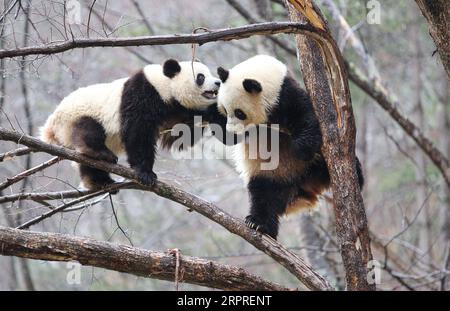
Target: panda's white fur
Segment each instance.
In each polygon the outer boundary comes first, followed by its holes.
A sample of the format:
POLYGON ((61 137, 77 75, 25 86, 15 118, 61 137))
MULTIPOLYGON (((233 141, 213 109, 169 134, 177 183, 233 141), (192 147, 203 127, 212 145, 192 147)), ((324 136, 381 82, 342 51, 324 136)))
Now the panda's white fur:
POLYGON ((251 120, 253 124, 267 123, 267 115, 272 108, 277 102, 281 87, 284 79, 287 73, 287 66, 273 57, 265 55, 258 55, 238 64, 229 70, 229 75, 227 81, 220 87, 218 97, 218 107, 225 115, 228 110, 227 131, 242 133, 250 121, 241 121, 229 113, 243 105, 250 108, 247 110, 248 116, 247 120, 251 120), (245 79, 255 79, 260 83, 264 91, 258 95, 250 94, 243 89, 242 82, 245 79))
MULTIPOLYGON (((54 112, 50 115, 45 124, 41 129, 41 137, 45 142, 72 147, 72 127, 75 121, 84 116, 92 117, 101 123, 106 133, 106 145, 114 154, 118 155, 124 152, 124 148, 120 135, 120 116, 119 111, 123 87, 128 78, 122 78, 109 83, 102 83, 80 88, 63 99, 54 112)), ((183 61, 179 63, 182 71, 174 77, 170 78, 164 75, 162 66, 158 64, 145 65, 143 71, 149 83, 153 85, 165 103, 169 104, 173 98, 185 107, 191 109, 203 109, 215 102, 215 99, 208 99, 201 95, 204 90, 215 90, 218 79, 212 76, 208 67, 200 62, 183 61), (195 85, 195 76, 200 73, 205 74, 205 81, 201 89, 195 85)))

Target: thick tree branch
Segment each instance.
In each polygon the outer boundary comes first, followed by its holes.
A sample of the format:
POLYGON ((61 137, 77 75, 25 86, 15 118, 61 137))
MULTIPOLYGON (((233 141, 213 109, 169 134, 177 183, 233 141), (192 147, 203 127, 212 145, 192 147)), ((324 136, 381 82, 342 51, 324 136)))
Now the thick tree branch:
POLYGON ((311 0, 286 0, 292 22, 307 21, 325 31, 327 35, 318 39, 314 37, 301 35, 296 35, 300 65, 307 88, 312 100, 316 114, 319 120, 324 143, 322 149, 330 174, 336 223, 336 230, 346 274, 347 286, 349 290, 374 290, 375 286, 368 283, 367 278, 367 264, 372 258, 368 228, 364 205, 358 184, 355 162, 355 141, 356 131, 352 108, 347 76, 342 55, 336 43, 330 34, 320 11, 311 0))
POLYGON ((194 34, 183 34, 152 36, 145 36, 126 38, 82 38, 36 46, 26 47, 10 50, 0 50, 0 59, 31 55, 45 55, 61 53, 72 49, 94 47, 115 47, 138 46, 145 46, 194 43, 201 45, 208 42, 219 41, 227 41, 246 38, 256 35, 270 35, 282 33, 299 33, 313 35, 322 35, 322 31, 314 28, 310 25, 298 23, 286 22, 269 22, 242 26, 234 28, 211 30, 207 32, 194 34))
MULTIPOLYGON (((251 244, 271 257, 283 266, 294 275, 308 288, 314 290, 333 290, 333 287, 321 276, 316 272, 299 257, 274 240, 267 236, 256 232, 246 227, 243 221, 233 217, 224 211, 212 204, 194 195, 158 180, 155 186, 151 188, 140 186, 136 184, 136 186, 143 190, 152 191, 158 195, 179 203, 199 213, 224 227, 229 231, 242 237, 251 244)), ((0 140, 12 141, 40 151, 46 152, 53 155, 77 162, 134 180, 136 176, 133 170, 120 165, 100 161, 84 156, 73 150, 59 146, 47 144, 33 137, 16 132, 10 131, 0 127, 0 140)))
MULTIPOLYGON (((173 254, 157 252, 128 246, 93 240, 89 238, 75 237, 67 235, 54 233, 40 233, 0 227, 0 255, 13 256, 34 259, 52 261, 76 261, 83 265, 97 267, 132 274, 138 276, 170 281, 174 281, 177 262, 176 258, 173 254)), ((221 264, 199 258, 179 255, 179 281, 209 287, 227 290, 244 290, 285 291, 290 289, 274 283, 269 282, 240 268, 221 264)))

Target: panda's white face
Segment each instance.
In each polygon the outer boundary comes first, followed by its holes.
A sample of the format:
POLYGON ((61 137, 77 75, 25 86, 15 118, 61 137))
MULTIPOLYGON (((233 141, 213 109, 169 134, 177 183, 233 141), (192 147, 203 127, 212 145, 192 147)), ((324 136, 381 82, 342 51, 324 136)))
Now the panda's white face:
POLYGON ((213 76, 207 66, 199 62, 183 61, 185 62, 179 62, 179 71, 170 80, 171 88, 171 92, 174 98, 183 106, 190 109, 204 109, 217 101, 217 95, 221 83, 219 79, 213 76))
POLYGON ((221 112, 227 116, 227 131, 234 132, 240 134, 244 132, 250 125, 257 124, 262 124, 267 122, 268 114, 273 107, 278 104, 278 96, 287 70, 285 65, 271 56, 261 55, 257 55, 237 65, 228 71, 220 67, 217 71, 222 82, 218 95, 218 107, 221 112))

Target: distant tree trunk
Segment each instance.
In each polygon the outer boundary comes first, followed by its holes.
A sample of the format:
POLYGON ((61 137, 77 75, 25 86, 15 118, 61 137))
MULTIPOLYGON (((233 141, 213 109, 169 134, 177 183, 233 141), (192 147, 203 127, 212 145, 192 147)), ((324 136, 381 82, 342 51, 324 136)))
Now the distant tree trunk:
POLYGON ((332 38, 320 11, 310 0, 286 0, 290 15, 292 21, 305 23, 306 18, 309 23, 322 30, 324 38, 313 38, 302 35, 296 35, 300 66, 308 92, 311 96, 315 112, 319 120, 324 143, 322 150, 330 173, 336 223, 337 236, 346 273, 347 290, 375 290, 375 282, 368 283, 368 263, 372 258, 367 220, 355 168, 355 138, 356 132, 347 77, 342 57, 336 43, 332 38))
MULTIPOLYGON (((33 135, 33 120, 32 118, 30 104, 28 88, 26 77, 26 71, 25 67, 26 63, 26 57, 24 56, 21 58, 19 75, 22 95, 24 101, 23 106, 26 123, 26 128, 29 135, 33 135)), ((22 277, 23 283, 26 290, 31 291, 35 290, 34 284, 31 275, 28 260, 21 258, 18 259, 19 267, 19 271, 22 277)), ((28 2, 24 8, 25 15, 23 39, 23 46, 28 46, 28 41, 30 22, 29 24, 30 12, 30 2, 28 2)), ((16 216, 15 222, 15 226, 22 223, 22 213, 21 215, 23 201, 19 201, 17 210, 19 211, 16 216)), ((25 164, 25 170, 31 168, 32 155, 30 154, 26 155, 25 164)), ((24 192, 30 182, 30 178, 24 178, 21 187, 24 192)))
POLYGON ((270 21, 270 19, 271 21, 273 16, 271 6, 271 0, 253 0, 255 4, 258 14, 262 19, 270 21))
POLYGON ((416 2, 428 22, 430 34, 432 37, 435 43, 448 77, 450 78, 450 0, 416 0, 416 2))
MULTIPOLYGON (((311 215, 305 212, 301 215, 299 220, 300 224, 300 228, 302 245, 305 245, 320 248, 322 244, 321 238, 313 222, 311 215)), ((310 250, 306 249, 305 252, 308 263, 322 274, 328 276, 328 279, 333 279, 329 276, 332 273, 331 268, 328 263, 323 253, 317 250, 310 250)))
MULTIPOLYGON (((427 204, 427 190, 428 186, 427 179, 427 168, 425 156, 417 146, 414 151, 415 167, 415 175, 417 187, 416 198, 416 208, 419 209, 423 208, 423 228, 424 228, 423 233, 419 235, 418 243, 422 245, 424 249, 429 249, 432 245, 432 237, 431 214, 430 208, 427 204)), ((426 130, 426 125, 422 100, 421 100, 423 85, 421 76, 423 71, 421 58, 422 56, 422 50, 420 38, 420 29, 416 23, 411 29, 412 40, 415 47, 415 53, 413 63, 413 79, 414 91, 413 98, 415 98, 414 108, 418 126, 424 133, 426 130)), ((431 261, 431 253, 429 258, 431 261)))
MULTIPOLYGON (((440 133, 442 133, 441 144, 442 142, 441 150, 447 153, 447 156, 450 156, 450 136, 447 134, 450 133, 450 89, 450 82, 447 80, 445 80, 443 97, 441 101, 442 105, 442 110, 440 116, 440 133)), ((443 180, 442 185, 442 191, 444 215, 444 221, 443 228, 444 238, 446 249, 448 255, 450 252, 450 187, 443 180)), ((442 280, 441 286, 442 290, 448 290, 449 286, 449 277, 445 276, 442 280)), ((444 265, 448 271, 450 268, 450 254, 449 257, 443 259, 445 260, 444 265)))

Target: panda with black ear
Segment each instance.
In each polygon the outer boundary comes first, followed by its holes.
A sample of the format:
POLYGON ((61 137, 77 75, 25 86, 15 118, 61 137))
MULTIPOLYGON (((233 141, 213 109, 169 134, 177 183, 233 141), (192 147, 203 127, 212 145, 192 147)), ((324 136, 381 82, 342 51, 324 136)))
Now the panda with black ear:
MULTIPOLYGON (((266 161, 257 151, 255 156, 250 156, 249 145, 252 141, 247 139, 237 146, 235 154, 237 167, 247 184, 250 198, 250 213, 246 218, 246 225, 276 239, 278 232, 280 216, 300 209, 315 207, 319 196, 330 187, 329 173, 321 151, 322 139, 318 121, 313 110, 312 103, 308 95, 288 72, 284 64, 271 56, 257 55, 235 66, 229 71, 219 67, 218 74, 222 82, 218 96, 218 108, 227 118, 226 129, 237 134, 246 133, 251 126, 271 125, 278 124, 279 130, 275 132, 279 137, 279 165, 273 170, 261 170, 261 164, 266 161)), ((356 162, 360 188, 363 184, 363 178, 359 161, 356 162)), ((257 144, 267 143, 257 138, 257 144)), ((258 145, 258 151, 263 149, 258 145)))
MULTIPOLYGON (((148 65, 132 76, 106 83, 92 85, 78 89, 64 98, 53 113, 49 117, 41 130, 41 136, 44 141, 72 148, 87 156, 117 164, 117 156, 126 153, 129 164, 136 172, 139 182, 145 185, 153 185, 157 177, 153 170, 157 143, 161 133, 179 123, 187 124, 193 131, 194 126, 194 116, 208 116, 214 122, 225 124, 225 118, 217 112, 216 101, 220 80, 211 75, 209 68, 200 62, 179 62, 171 58, 162 65, 148 65)), ((84 186, 93 190, 115 182, 108 173, 85 165, 79 165, 80 173, 84 186)), ((170 148, 176 139, 168 133, 163 134, 162 146, 170 148)))

